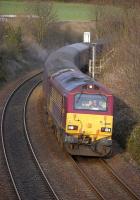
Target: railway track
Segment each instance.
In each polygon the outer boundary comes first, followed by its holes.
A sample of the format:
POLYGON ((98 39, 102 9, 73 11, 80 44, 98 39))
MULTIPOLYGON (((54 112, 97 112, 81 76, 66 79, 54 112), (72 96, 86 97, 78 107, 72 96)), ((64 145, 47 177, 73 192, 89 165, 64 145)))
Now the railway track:
POLYGON ((45 112, 42 112, 43 107, 41 98, 42 94, 38 86, 33 92, 30 98, 29 99, 27 110, 27 126, 29 130, 29 137, 30 137, 33 144, 34 149, 37 154, 44 171, 46 174, 46 168, 48 172, 49 173, 47 173, 50 178, 51 176, 51 182, 55 189, 59 195, 60 198, 63 199, 71 200, 71 199, 75 200, 79 199, 84 200, 86 199, 91 200, 103 199, 96 194, 95 190, 93 190, 85 178, 78 172, 73 163, 70 159, 71 157, 65 152, 63 150, 57 142, 54 134, 51 125, 47 126, 47 120, 45 112), (33 109, 34 116, 39 116, 38 118, 34 118, 32 122, 30 119, 32 118, 30 114, 33 109), (36 109, 32 108, 36 107, 36 109), (36 124, 35 126, 33 125, 36 124), (40 137, 37 136, 39 135, 40 137))
POLYGON ((128 199, 140 200, 140 197, 123 181, 107 163, 104 159, 88 159, 80 157, 73 157, 73 163, 74 161, 77 168, 80 172, 87 180, 91 186, 91 187, 95 188, 95 189, 99 196, 103 199, 111 199, 115 200, 128 199), (104 169, 107 173, 107 177, 104 172, 103 174, 104 169), (117 190, 113 192, 115 193, 111 193, 113 190, 117 190), (112 178, 113 180, 113 181, 111 180, 112 178))
POLYGON ((1 135, 4 154, 6 162, 10 175, 16 193, 19 200, 25 200, 23 199, 29 200, 36 199, 45 200, 43 199, 57 200, 59 199, 57 195, 53 189, 49 181, 45 175, 36 157, 29 139, 28 135, 28 131, 26 127, 26 106, 31 92, 40 82, 41 77, 41 73, 39 73, 30 78, 26 80, 17 87, 9 97, 5 105, 3 112, 1 123, 1 135))
POLYGON ((78 164, 78 162, 76 162, 76 157, 73 157, 69 156, 69 158, 73 163, 74 165, 80 173, 83 178, 84 176, 85 181, 87 182, 89 186, 96 194, 98 199, 102 200, 106 200, 106 198, 104 198, 104 197, 96 186, 86 174, 78 164))
POLYGON ((139 198, 136 193, 126 184, 126 182, 121 179, 115 172, 111 167, 104 159, 100 159, 101 164, 104 165, 104 166, 115 180, 120 184, 123 189, 124 187, 124 190, 133 198, 131 199, 140 200, 140 196, 139 198))

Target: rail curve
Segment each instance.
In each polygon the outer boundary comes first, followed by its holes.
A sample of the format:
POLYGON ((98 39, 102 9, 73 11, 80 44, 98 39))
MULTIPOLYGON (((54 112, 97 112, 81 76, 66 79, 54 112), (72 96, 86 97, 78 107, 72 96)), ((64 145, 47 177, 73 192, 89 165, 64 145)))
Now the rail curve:
POLYGON ((43 200, 44 199, 58 200, 59 199, 48 180, 44 174, 36 157, 30 142, 28 136, 26 125, 25 115, 26 107, 27 102, 32 90, 39 84, 40 80, 41 72, 27 79, 18 86, 12 93, 9 97, 4 107, 2 116, 1 125, 1 134, 3 150, 6 162, 11 179, 18 198, 19 200, 26 199, 26 200, 39 199, 43 200))

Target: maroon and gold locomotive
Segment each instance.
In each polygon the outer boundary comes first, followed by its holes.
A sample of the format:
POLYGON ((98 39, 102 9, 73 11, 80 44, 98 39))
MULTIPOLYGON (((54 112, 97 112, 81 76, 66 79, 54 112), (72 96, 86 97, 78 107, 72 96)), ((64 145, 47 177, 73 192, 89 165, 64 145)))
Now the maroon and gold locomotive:
POLYGON ((81 43, 76 43, 78 44, 69 45, 62 48, 56 51, 50 55, 45 64, 45 69, 43 79, 43 88, 46 106, 49 117, 51 117, 53 125, 59 141, 70 154, 74 155, 78 155, 97 156, 102 157, 110 154, 112 147, 112 136, 113 114, 113 96, 107 89, 87 75, 81 72, 88 64, 89 50, 89 46, 85 44, 81 43))

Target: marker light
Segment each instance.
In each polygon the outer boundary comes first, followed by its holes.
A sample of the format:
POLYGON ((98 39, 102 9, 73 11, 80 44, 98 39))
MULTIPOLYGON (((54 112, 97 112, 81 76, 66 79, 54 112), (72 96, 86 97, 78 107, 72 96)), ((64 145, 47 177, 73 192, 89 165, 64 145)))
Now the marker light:
POLYGON ((68 125, 68 130, 78 130, 78 126, 74 125, 68 125))
POLYGON ((86 89, 90 89, 99 90, 100 89, 98 85, 94 84, 90 84, 88 85, 89 84, 82 86, 82 88, 88 90, 86 89))
POLYGON ((111 132, 111 128, 103 127, 101 128, 101 132, 111 132))

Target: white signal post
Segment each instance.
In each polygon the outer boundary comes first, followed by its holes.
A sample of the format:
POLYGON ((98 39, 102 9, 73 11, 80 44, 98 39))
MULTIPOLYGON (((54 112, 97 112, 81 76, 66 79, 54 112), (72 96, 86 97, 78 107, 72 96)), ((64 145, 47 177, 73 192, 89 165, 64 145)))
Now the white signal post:
POLYGON ((90 36, 90 32, 84 32, 83 38, 83 42, 86 43, 92 44, 91 45, 91 49, 90 47, 91 55, 88 57, 90 57, 89 62, 89 73, 92 78, 96 77, 95 76, 95 63, 96 49, 96 43, 91 43, 90 41, 91 37, 90 36))
POLYGON ((90 32, 84 32, 83 41, 85 43, 90 43, 90 32))
POLYGON ((95 63, 96 49, 96 43, 92 43, 92 56, 91 69, 91 77, 94 78, 95 76, 95 63))

